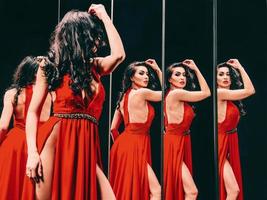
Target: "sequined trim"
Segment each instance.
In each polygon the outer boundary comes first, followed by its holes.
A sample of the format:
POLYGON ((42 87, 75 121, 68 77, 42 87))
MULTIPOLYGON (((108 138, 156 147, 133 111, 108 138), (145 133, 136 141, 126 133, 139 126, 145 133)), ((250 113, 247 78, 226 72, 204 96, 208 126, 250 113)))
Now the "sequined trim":
POLYGON ((183 135, 190 135, 190 132, 192 131, 188 130, 186 131, 185 132, 184 130, 183 135))
POLYGON ((233 129, 225 132, 228 134, 231 134, 237 132, 237 128, 235 128, 233 129))
POLYGON ((85 119, 89 120, 98 125, 98 122, 96 118, 88 114, 82 113, 55 113, 54 116, 57 117, 61 118, 76 119, 85 119))

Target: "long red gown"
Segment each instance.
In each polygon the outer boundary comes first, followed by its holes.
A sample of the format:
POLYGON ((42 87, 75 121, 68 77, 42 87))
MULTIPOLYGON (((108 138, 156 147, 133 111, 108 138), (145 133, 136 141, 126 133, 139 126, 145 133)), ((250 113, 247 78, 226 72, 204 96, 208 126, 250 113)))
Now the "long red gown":
POLYGON ((238 196, 237 200, 243 200, 243 194, 242 177, 240 159, 238 140, 238 137, 236 128, 238 124, 240 117, 239 109, 237 107, 233 102, 227 100, 227 104, 226 115, 225 119, 222 123, 218 123, 218 140, 219 152, 218 150, 219 158, 219 184, 220 200, 225 200, 226 198, 226 193, 224 181, 223 176, 223 169, 226 158, 228 160, 232 168, 240 190, 239 196, 238 196))
POLYGON ((148 178, 148 173, 147 164, 151 165, 151 150, 150 137, 149 132, 152 121, 154 117, 154 110, 152 106, 148 103, 148 115, 146 123, 133 123, 129 122, 128 103, 128 97, 131 89, 126 92, 124 99, 124 118, 125 130, 118 137, 115 141, 111 149, 110 158, 110 182, 114 192, 117 200, 148 200, 150 194, 148 178))
MULTIPOLYGON (((49 133, 45 128, 38 130, 38 150, 40 153, 44 145, 51 132, 53 126, 60 122, 60 129, 57 137, 52 188, 52 200, 79 199, 84 200, 88 199, 93 200, 99 199, 97 191, 96 164, 101 165, 100 149, 98 127, 97 123, 93 122, 92 120, 81 118, 77 119, 71 118, 64 118, 57 116, 52 116, 45 124, 50 131, 49 133)), ((105 91, 100 79, 100 75, 97 73, 95 68, 92 69, 92 74, 94 78, 98 83, 97 91, 88 103, 85 102, 81 95, 75 95, 69 85, 72 81, 69 74, 64 76, 61 86, 56 89, 56 99, 54 102, 53 107, 54 115, 61 114, 71 114, 78 113, 87 114, 99 120, 102 110, 102 106, 105 99, 105 91)))
POLYGON ((168 123, 167 115, 166 110, 166 103, 164 107, 165 117, 165 124, 164 147, 164 182, 163 180, 164 186, 164 199, 171 199, 184 200, 184 192, 182 180, 182 162, 184 162, 192 175, 192 155, 191 146, 190 127, 195 114, 192 108, 188 103, 184 102, 184 113, 183 120, 180 124, 174 123, 168 123))
MULTIPOLYGON (((25 175, 26 170, 27 152, 26 142, 25 127, 26 118, 27 112, 30 102, 32 95, 32 85, 30 85, 25 88, 25 96, 24 115, 24 119, 18 119, 14 114, 14 122, 13 127, 8 133, 6 137, 0 146, 0 200, 5 200, 9 199, 16 200, 21 200, 24 187, 24 182, 31 181, 25 175)), ((28 188, 31 189, 27 191, 27 199, 33 199, 33 188, 28 188)))

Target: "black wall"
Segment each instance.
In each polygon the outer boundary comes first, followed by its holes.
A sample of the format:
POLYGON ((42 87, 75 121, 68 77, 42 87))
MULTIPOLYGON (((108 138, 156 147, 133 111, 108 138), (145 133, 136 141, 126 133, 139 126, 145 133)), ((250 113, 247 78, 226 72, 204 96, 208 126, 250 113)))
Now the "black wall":
MULTIPOLYGON (((248 114, 241 119, 239 126, 240 149, 244 183, 245 199, 267 199, 267 193, 265 189, 267 174, 267 158, 265 154, 267 141, 266 131, 267 121, 266 117, 267 109, 267 91, 266 70, 267 66, 266 53, 266 1, 262 0, 255 1, 243 0, 220 0, 218 6, 218 61, 222 62, 230 58, 238 58, 250 76, 256 89, 256 95, 243 101, 248 114)), ((28 55, 43 55, 47 52, 49 45, 49 37, 57 23, 58 13, 58 2, 54 0, 41 1, 37 0, 12 1, 6 0, 0 0, 0 18, 1 22, 0 39, 0 95, 3 96, 5 89, 11 84, 11 77, 16 67, 23 58, 28 55)), ((212 50, 212 0, 197 1, 193 0, 166 0, 166 65, 188 58, 194 59, 207 81, 212 88, 212 50)), ((148 0, 144 1, 128 0, 116 0, 114 4, 114 22, 123 41, 127 56, 125 60, 113 74, 112 103, 112 115, 114 111, 123 71, 130 62, 150 58, 155 58, 159 65, 161 64, 161 14, 162 4, 161 0, 148 0)), ((194 176, 199 192, 199 199, 208 200, 215 199, 214 189, 213 148, 213 138, 212 97, 196 104, 196 115, 191 130, 192 136, 194 176)), ((105 172, 107 172, 108 144, 108 109, 109 77, 103 77, 107 95, 100 123, 100 130, 102 157, 105 172)), ((160 179, 160 104, 155 104, 156 116, 151 131, 153 168, 160 179)), ((86 10, 91 3, 101 3, 105 5, 106 9, 110 13, 111 9, 110 0, 98 1, 71 0, 61 1, 60 18, 68 11, 74 9, 86 10)))
POLYGON ((256 94, 248 98, 243 101, 247 115, 241 118, 238 128, 242 169, 244 193, 244 197, 248 200, 261 199, 267 199, 267 194, 266 190, 267 182, 267 158, 266 154, 267 144, 267 119, 266 115, 267 111, 267 81, 266 77, 267 69, 267 50, 266 39, 267 33, 266 29, 267 23, 267 16, 266 1, 262 0, 255 1, 243 0, 237 0, 233 1, 227 0, 219 1, 218 24, 218 52, 219 62, 223 62, 230 58, 237 58, 246 70, 252 81, 256 90, 256 94))
MULTIPOLYGON (((212 25, 213 20, 212 13, 212 1, 207 0, 199 1, 192 0, 182 1, 166 1, 166 65, 168 66, 175 62, 180 62, 186 59, 193 59, 205 78, 211 89, 212 86, 212 79, 213 43, 212 36, 213 32, 212 25)), ((213 157, 213 121, 212 96, 202 101, 193 104, 195 108, 196 115, 193 121, 191 129, 193 162, 193 174, 195 182, 199 192, 198 199, 209 200, 215 199, 213 157)))

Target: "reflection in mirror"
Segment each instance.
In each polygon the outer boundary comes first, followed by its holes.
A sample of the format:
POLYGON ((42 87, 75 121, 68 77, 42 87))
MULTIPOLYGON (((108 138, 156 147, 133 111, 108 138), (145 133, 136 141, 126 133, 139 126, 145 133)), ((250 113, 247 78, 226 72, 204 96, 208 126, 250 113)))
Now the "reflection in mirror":
MULTIPOLYGON (((49 43, 49 38, 52 31, 57 22, 57 1, 48 0, 42 3, 41 10, 40 5, 33 1, 22 1, 14 2, 4 0, 0 2, 1 34, 1 39, 0 80, 1 108, 2 112, 0 122, 0 184, 1 190, 0 195, 0 199, 12 199, 16 200, 23 199, 34 199, 34 186, 29 178, 30 174, 25 175, 26 169, 27 154, 26 143, 25 125, 27 112, 33 92, 37 70, 42 58, 36 56, 42 56, 47 54, 49 43), (45 12, 49 9, 49 15, 45 12)), ((40 109, 41 115, 39 119, 41 125, 50 117, 51 97, 49 94, 46 99, 44 97, 44 105, 42 110, 40 109)))
POLYGON ((220 195, 220 199, 243 199, 243 194, 242 177, 238 142, 237 127, 240 117, 246 114, 241 100, 247 98, 255 93, 254 87, 244 68, 237 59, 231 59, 217 66, 217 80, 218 112, 218 137, 219 175, 220 195))
POLYGON ((262 152, 266 152, 266 145, 267 137, 265 133, 267 128, 266 117, 267 98, 266 87, 266 67, 267 63, 266 56, 266 26, 267 22, 266 13, 266 0, 261 0, 256 2, 244 1, 219 1, 218 8, 218 60, 220 64, 217 69, 218 113, 219 172, 220 196, 220 200, 223 200, 230 196, 237 200, 248 199, 267 199, 266 187, 267 181, 267 161, 266 156, 262 156, 262 152))
POLYGON ((114 5, 114 22, 118 29, 122 37, 127 57, 124 63, 113 73, 112 92, 112 113, 113 119, 111 129, 114 141, 111 146, 110 165, 110 180, 117 198, 118 199, 149 199, 150 196, 156 199, 160 199, 160 136, 160 102, 161 98, 160 85, 161 73, 159 64, 161 60, 161 1, 116 1, 114 5), (124 123, 120 123, 122 117, 124 123))
POLYGON ((193 73, 195 78, 194 90, 186 87, 182 90, 173 90, 177 92, 170 91, 165 98, 165 122, 171 124, 165 127, 164 146, 164 187, 165 199, 175 198, 182 199, 189 196, 199 199, 215 199, 214 176, 213 127, 212 98, 207 98, 209 92, 207 92, 208 86, 204 84, 204 79, 200 78, 200 71, 210 87, 212 84, 212 56, 213 48, 212 37, 213 29, 212 24, 213 20, 212 15, 212 1, 208 0, 203 2, 189 1, 176 1, 166 1, 166 65, 170 67, 172 63, 176 63, 182 61, 179 65, 185 66, 174 68, 174 69, 183 71, 172 72, 175 79, 170 79, 167 70, 165 78, 165 85, 172 84, 173 80, 177 82, 176 87, 181 87, 187 80, 189 86, 193 73), (174 171, 172 175, 168 168, 172 164, 176 166, 179 173, 176 177, 174 171), (177 152, 172 154, 168 150, 172 149, 171 144, 174 145, 177 152), (170 104, 176 99, 171 95, 177 93, 177 100, 175 104, 170 104), (200 70, 189 69, 188 65, 196 66, 200 70), (197 99, 192 98, 193 94, 200 95, 197 99), (176 137, 177 144, 173 144, 173 137, 176 137), (176 131, 177 135, 167 134, 176 131), (196 115, 192 124, 190 124, 194 115, 196 115), (175 182, 180 185, 177 188, 175 182), (184 132, 188 135, 182 136, 184 132), (183 91, 183 95, 178 94, 183 91), (171 107, 175 105, 175 110, 171 107), (190 138, 188 134, 190 129, 190 138), (191 145, 189 138, 192 140, 191 145))
POLYGON ((164 148, 164 194, 165 199, 197 199, 198 191, 192 176, 192 157, 190 129, 195 113, 191 103, 201 101, 210 96, 210 89, 199 69, 193 60, 186 59, 182 62, 173 64, 168 67, 166 73, 166 82, 165 109, 165 117, 166 121, 165 125, 164 148), (200 85, 200 90, 196 90, 196 83, 200 85))

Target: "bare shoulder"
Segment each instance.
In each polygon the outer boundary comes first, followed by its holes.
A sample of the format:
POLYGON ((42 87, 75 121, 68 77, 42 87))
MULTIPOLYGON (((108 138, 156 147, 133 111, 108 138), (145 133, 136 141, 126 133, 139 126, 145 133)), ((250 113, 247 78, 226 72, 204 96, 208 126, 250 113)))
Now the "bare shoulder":
POLYGON ((5 103, 7 101, 11 101, 13 103, 14 98, 16 93, 17 93, 17 89, 15 88, 11 88, 13 89, 10 89, 5 92, 4 99, 5 103))
POLYGON ((148 94, 153 91, 153 90, 146 88, 141 88, 137 90, 135 90, 135 94, 140 94, 141 95, 146 94, 144 95, 148 94))
POLYGON ((177 88, 178 89, 175 89, 169 92, 169 97, 171 98, 175 98, 175 99, 179 98, 179 97, 187 92, 186 90, 177 88))
POLYGON ((222 93, 228 91, 230 89, 221 88, 217 88, 217 93, 222 93))
POLYGON ((219 98, 223 95, 227 95, 227 94, 230 90, 229 89, 221 88, 217 88, 217 94, 219 98))

